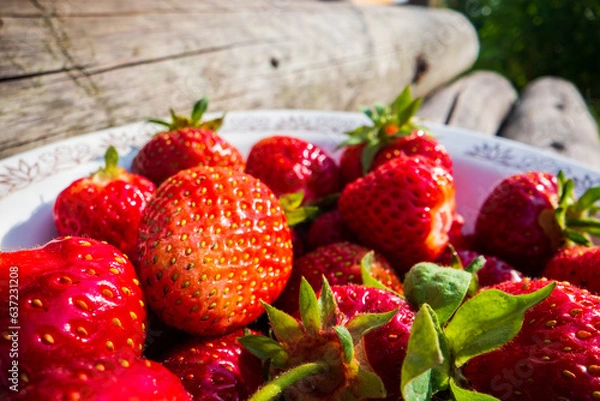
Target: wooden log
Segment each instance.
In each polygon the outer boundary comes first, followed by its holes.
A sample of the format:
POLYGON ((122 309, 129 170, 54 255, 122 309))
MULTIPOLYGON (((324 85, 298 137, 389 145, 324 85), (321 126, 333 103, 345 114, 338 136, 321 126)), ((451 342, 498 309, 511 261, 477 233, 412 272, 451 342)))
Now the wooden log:
POLYGON ((37 0, 25 11, 18 11, 22 0, 4 0, 1 10, 0 85, 0 158, 55 140, 112 126, 164 115, 170 106, 185 112, 201 95, 211 98, 210 110, 285 108, 356 110, 357 105, 390 100, 411 82, 416 95, 425 95, 469 68, 477 56, 478 44, 475 31, 463 15, 448 10, 403 6, 358 6, 350 2, 247 0, 213 1, 173 0, 102 0, 37 0))
POLYGON ((562 79, 553 77, 543 77, 532 82, 525 89, 517 105, 509 117, 505 126, 501 132, 502 136, 524 142, 534 146, 566 156, 593 167, 600 168, 600 139, 598 135, 598 126, 589 112, 582 96, 575 86, 571 83, 562 79))
POLYGON ((486 71, 477 71, 463 77, 451 84, 437 91, 428 97, 419 111, 418 115, 426 120, 469 129, 494 136, 498 131, 517 98, 517 92, 506 78, 494 72, 486 71))

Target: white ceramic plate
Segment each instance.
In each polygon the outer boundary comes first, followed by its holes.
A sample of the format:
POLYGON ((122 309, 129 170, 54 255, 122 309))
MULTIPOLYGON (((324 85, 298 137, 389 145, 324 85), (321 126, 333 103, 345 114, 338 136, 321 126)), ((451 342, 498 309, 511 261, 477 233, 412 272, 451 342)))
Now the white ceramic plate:
MULTIPOLYGON (((129 167, 133 156, 157 129, 156 125, 137 123, 80 136, 32 150, 0 161, 0 250, 4 251, 44 244, 56 235, 52 217, 52 208, 56 195, 74 180, 87 175, 102 166, 104 150, 111 144, 117 147, 122 158, 120 163, 125 167, 129 167)), ((520 171, 539 170, 555 173, 562 169, 569 176, 576 180, 576 190, 581 193, 587 187, 600 185, 600 171, 589 169, 567 159, 555 156, 516 142, 487 136, 452 127, 425 123, 433 132, 440 142, 446 146, 454 160, 458 210, 466 219, 466 231, 470 230, 480 205, 492 187, 503 177, 520 171)), ((278 133, 298 137, 319 145, 338 157, 335 147, 344 137, 343 132, 368 123, 368 119, 361 113, 280 110, 270 111, 232 112, 228 114, 220 132, 223 137, 235 145, 246 157, 253 143, 261 138, 278 133)))

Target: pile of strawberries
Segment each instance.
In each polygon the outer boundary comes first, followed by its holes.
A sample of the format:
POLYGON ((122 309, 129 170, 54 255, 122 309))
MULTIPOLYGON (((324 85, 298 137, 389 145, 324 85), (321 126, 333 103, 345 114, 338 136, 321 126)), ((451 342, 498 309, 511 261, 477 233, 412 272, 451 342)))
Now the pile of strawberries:
POLYGON ((172 114, 172 122, 154 121, 167 127, 148 142, 135 157, 131 172, 119 167, 115 148, 107 149, 104 168, 71 184, 56 199, 53 218, 60 237, 39 248, 0 254, 0 295, 9 300, 9 272, 19 272, 19 331, 12 331, 9 304, 1 302, 0 393, 5 400, 361 400, 365 399, 406 400, 600 400, 600 296, 600 248, 591 244, 591 236, 600 236, 600 188, 591 188, 576 200, 573 180, 539 171, 509 176, 492 190, 481 209, 472 234, 462 233, 463 218, 456 212, 452 159, 444 147, 412 118, 421 103, 406 89, 391 104, 364 111, 373 122, 348 133, 339 165, 322 148, 297 138, 278 134, 255 143, 246 161, 237 149, 217 134, 223 120, 201 121, 208 104, 204 98, 195 105, 190 118, 172 114))

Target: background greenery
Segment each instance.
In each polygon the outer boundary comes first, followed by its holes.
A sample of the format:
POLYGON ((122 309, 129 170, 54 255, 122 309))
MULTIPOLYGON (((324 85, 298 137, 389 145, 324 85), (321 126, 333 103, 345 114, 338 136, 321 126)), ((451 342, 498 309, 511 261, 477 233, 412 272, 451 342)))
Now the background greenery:
POLYGON ((446 5, 465 14, 472 22, 478 31, 481 45, 481 52, 474 69, 489 69, 497 71, 510 79, 517 88, 521 89, 530 81, 540 76, 549 75, 559 76, 573 82, 579 89, 587 101, 597 120, 600 116, 600 54, 600 0, 446 0, 446 5))

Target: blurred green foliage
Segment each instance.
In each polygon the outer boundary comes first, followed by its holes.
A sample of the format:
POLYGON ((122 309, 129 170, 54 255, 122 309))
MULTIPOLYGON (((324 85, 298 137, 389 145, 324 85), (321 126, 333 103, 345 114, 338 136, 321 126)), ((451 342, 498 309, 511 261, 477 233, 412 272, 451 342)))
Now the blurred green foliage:
POLYGON ((571 81, 579 88, 598 118, 600 111, 600 0, 445 0, 448 6, 465 14, 473 23, 479 34, 481 49, 479 58, 474 68, 495 70, 507 77, 519 89, 535 78, 546 75, 556 75, 571 81))

